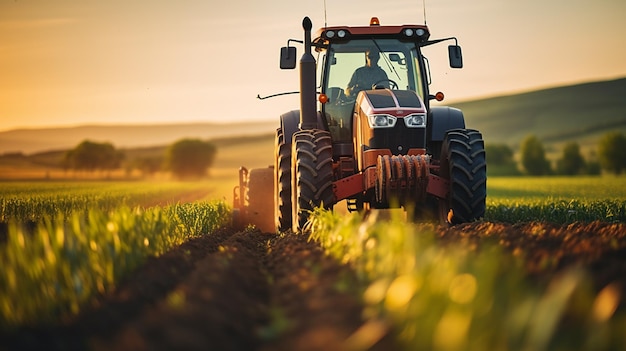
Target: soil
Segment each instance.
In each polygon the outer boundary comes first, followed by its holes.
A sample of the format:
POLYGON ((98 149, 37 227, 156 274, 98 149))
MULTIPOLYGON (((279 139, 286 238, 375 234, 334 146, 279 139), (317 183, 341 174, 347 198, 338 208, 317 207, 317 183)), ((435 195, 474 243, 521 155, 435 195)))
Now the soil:
MULTIPOLYGON (((288 233, 278 236, 252 230, 242 231, 226 228, 213 234, 192 240, 157 258, 150 258, 137 270, 122 281, 116 291, 101 297, 81 314, 51 326, 22 327, 18 330, 0 332, 0 350, 290 350, 349 350, 355 340, 364 340, 371 350, 394 350, 393 332, 381 324, 374 328, 379 334, 369 334, 361 316, 363 306, 357 292, 361 288, 352 270, 324 254, 323 249, 303 235, 288 233), (356 336, 369 335, 364 339, 356 336)), ((436 229, 442 243, 459 242, 479 248, 486 241, 495 241, 515 255, 524 255, 529 275, 541 277, 573 265, 580 265, 592 272, 598 290, 611 283, 626 287, 626 225, 602 223, 559 225, 544 223, 507 224, 491 223, 475 223, 436 229)))

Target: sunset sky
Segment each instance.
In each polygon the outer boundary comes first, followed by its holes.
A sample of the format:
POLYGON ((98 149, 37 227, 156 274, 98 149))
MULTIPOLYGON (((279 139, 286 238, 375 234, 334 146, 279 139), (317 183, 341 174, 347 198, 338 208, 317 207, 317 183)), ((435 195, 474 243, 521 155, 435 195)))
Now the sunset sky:
MULTIPOLYGON (((324 25, 324 1, 251 0, 0 0, 0 131, 14 128, 92 124, 196 122, 224 122, 276 119, 280 113, 299 107, 296 95, 259 101, 256 94, 266 95, 298 89, 298 71, 281 71, 278 67, 279 50, 289 38, 302 39, 301 22, 304 16, 311 17, 315 29, 324 25)), ((448 68, 446 42, 428 49, 434 90, 441 90, 451 102, 589 81, 626 77, 626 0, 536 0, 514 1, 484 0, 426 0, 426 19, 432 38, 456 36, 463 50, 465 68, 459 71, 448 68)), ((383 25, 424 23, 422 0, 326 0, 327 25, 367 25, 371 16, 378 16, 383 25)))

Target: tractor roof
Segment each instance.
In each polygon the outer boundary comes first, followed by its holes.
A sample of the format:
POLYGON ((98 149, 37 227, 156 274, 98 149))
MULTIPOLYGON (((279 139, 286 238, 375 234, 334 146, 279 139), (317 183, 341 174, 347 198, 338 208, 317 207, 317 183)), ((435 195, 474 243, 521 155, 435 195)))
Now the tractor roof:
POLYGON ((330 41, 342 41, 364 37, 380 36, 381 37, 397 37, 405 39, 413 39, 419 41, 424 41, 428 40, 430 34, 427 26, 423 25, 405 25, 381 26, 377 17, 372 17, 369 26, 335 26, 322 28, 317 31, 316 36, 317 40, 330 41))

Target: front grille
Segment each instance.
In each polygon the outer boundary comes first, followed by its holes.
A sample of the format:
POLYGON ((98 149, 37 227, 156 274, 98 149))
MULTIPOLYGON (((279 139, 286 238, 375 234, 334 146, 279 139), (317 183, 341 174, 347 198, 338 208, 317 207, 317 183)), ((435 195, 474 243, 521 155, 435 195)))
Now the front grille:
POLYGON ((372 133, 368 143, 370 148, 381 149, 390 149, 393 154, 404 154, 411 148, 425 148, 426 130, 425 128, 407 128, 403 121, 399 120, 393 128, 375 129, 370 130, 372 133))

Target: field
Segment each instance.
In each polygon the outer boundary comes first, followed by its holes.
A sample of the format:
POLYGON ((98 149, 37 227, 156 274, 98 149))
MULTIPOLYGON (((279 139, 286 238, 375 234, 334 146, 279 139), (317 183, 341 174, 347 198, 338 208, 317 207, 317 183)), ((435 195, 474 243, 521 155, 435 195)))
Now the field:
POLYGON ((306 234, 283 233, 277 236, 251 227, 239 232, 230 226, 228 208, 233 177, 224 173, 202 182, 5 182, 0 185, 0 310, 0 350, 172 350, 495 350, 618 350, 626 348, 624 291, 626 284, 626 177, 554 178, 489 178, 486 221, 446 228, 430 223, 407 223, 399 211, 372 212, 364 215, 316 210, 306 234))

